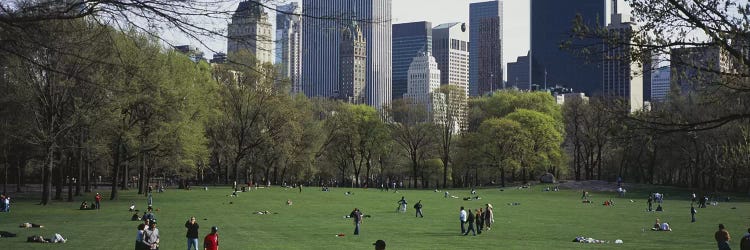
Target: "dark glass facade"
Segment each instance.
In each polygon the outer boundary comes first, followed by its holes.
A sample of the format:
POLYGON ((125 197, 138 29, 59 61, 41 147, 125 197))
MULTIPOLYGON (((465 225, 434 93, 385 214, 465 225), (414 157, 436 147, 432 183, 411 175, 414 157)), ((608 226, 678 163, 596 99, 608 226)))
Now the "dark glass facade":
MULTIPOLYGON (((531 83, 541 88, 545 86, 550 87, 557 85, 571 88, 576 92, 583 92, 590 96, 600 92, 603 78, 602 70, 600 66, 601 57, 594 54, 587 57, 578 53, 574 50, 583 46, 595 46, 601 42, 574 40, 571 49, 561 49, 561 44, 570 39, 576 16, 580 15, 584 23, 591 27, 604 27, 606 19, 606 5, 605 0, 531 0, 531 59, 531 83)), ((601 51, 595 48, 591 51, 601 51)))
POLYGON ((398 99, 402 98, 403 94, 407 92, 408 72, 409 67, 414 58, 418 56, 421 52, 428 52, 432 55, 432 26, 430 22, 415 22, 411 23, 393 24, 393 54, 392 58, 393 76, 393 92, 392 99, 398 99))

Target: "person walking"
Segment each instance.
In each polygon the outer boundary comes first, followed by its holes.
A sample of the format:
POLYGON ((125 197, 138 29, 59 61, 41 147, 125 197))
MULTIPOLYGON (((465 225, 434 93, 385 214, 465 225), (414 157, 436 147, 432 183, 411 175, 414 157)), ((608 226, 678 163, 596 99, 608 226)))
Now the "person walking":
POLYGON ((149 227, 148 230, 144 230, 144 242, 150 246, 150 249, 155 250, 153 249, 158 250, 160 241, 159 230, 157 227, 157 225, 156 221, 150 221, 149 227))
POLYGON ((652 209, 653 199, 651 195, 648 198, 647 202, 648 206, 648 210, 649 212, 653 210, 652 209))
POLYGON ((199 232, 198 234, 199 225, 196 221, 196 217, 192 217, 185 223, 185 227, 187 228, 186 239, 187 237, 187 250, 192 250, 190 249, 198 250, 198 242, 199 232))
POLYGON ((218 227, 216 226, 212 226, 211 229, 211 233, 204 237, 204 250, 218 250, 219 248, 219 237, 217 233, 218 231, 218 227))
POLYGON ((101 205, 100 206, 102 197, 100 193, 96 193, 95 197, 95 201, 96 209, 100 209, 101 205))
POLYGON ((416 211, 415 217, 419 216, 419 217, 423 218, 422 209, 421 199, 420 201, 419 199, 418 203, 415 204, 414 207, 416 211))
POLYGON ((398 211, 404 213, 406 212, 406 208, 407 202, 404 197, 403 195, 402 197, 397 203, 399 204, 398 211))
POLYGON ((463 206, 461 206, 460 209, 460 216, 461 230, 461 234, 463 234, 466 232, 465 225, 466 221, 467 223, 467 212, 465 211, 463 206))
POLYGON ((474 228, 475 216, 470 210, 467 217, 468 227, 468 228, 466 232, 465 231, 464 236, 468 235, 471 230, 473 236, 477 236, 475 235, 477 234, 474 228))
POLYGON ((493 222, 494 224, 494 214, 492 205, 488 203, 486 206, 484 214, 484 220, 485 226, 487 231, 491 230, 491 226, 493 222))
POLYGON ((475 219, 476 223, 476 230, 477 234, 481 234, 484 223, 484 217, 483 210, 484 209, 480 208, 476 210, 475 219))
POLYGON ((695 216, 697 212, 698 211, 694 208, 695 207, 691 205, 691 210, 690 208, 691 216, 691 222, 696 222, 696 220, 695 216))
POLYGON ((353 208, 355 209, 350 213, 350 217, 354 219, 353 220, 355 225, 354 235, 359 235, 359 231, 360 225, 362 221, 362 215, 361 211, 357 208, 353 208))
POLYGON ((725 228, 726 227, 722 224, 717 225, 719 229, 715 234, 715 239, 717 243, 718 249, 719 250, 731 250, 729 243, 729 241, 731 237, 729 233, 725 228))

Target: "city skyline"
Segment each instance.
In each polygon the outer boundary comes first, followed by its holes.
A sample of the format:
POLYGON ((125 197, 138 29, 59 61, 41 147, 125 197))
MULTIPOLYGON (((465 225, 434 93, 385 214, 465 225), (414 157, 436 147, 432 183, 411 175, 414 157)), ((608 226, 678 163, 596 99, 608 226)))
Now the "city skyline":
MULTIPOLYGON (((392 13, 391 24, 425 21, 430 22, 435 26, 442 23, 461 22, 469 23, 469 3, 485 2, 489 0, 392 0, 392 13)), ((520 56, 526 56, 530 46, 530 0, 503 0, 503 35, 504 39, 502 51, 502 63, 513 62, 520 56)), ((226 38, 218 37, 201 39, 206 46, 195 40, 187 38, 183 35, 172 33, 166 35, 166 41, 178 45, 191 45, 199 47, 209 58, 216 52, 226 52, 226 38)), ((620 13, 630 13, 631 9, 624 0, 617 0, 620 13)), ((294 2, 301 4, 302 0, 283 0, 278 2, 278 6, 294 2)), ((267 10, 270 19, 274 20, 276 14, 271 10, 267 10)), ((235 10, 240 1, 229 8, 235 10)), ((609 15, 606 15, 607 23, 609 23, 609 15)), ((503 72, 505 80, 508 72, 503 72)), ((223 27, 211 27, 214 28, 226 28, 225 24, 223 27)))

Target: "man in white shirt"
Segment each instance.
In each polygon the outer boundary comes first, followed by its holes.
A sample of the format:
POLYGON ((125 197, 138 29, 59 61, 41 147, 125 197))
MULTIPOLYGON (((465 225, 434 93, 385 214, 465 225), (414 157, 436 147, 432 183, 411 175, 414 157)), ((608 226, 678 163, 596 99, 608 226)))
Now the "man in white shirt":
POLYGON ((465 224, 467 221, 467 212, 465 211, 463 206, 461 206, 460 209, 460 215, 461 229, 461 233, 464 234, 466 230, 465 228, 465 224))

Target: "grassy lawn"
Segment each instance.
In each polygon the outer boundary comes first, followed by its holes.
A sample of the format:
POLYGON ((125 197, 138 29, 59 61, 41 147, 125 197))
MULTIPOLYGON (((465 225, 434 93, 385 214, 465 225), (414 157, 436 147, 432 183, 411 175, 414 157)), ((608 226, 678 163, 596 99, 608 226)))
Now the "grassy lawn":
MULTIPOLYGON (((237 197, 229 197, 230 187, 209 187, 209 191, 195 189, 191 191, 169 189, 164 193, 154 193, 154 205, 161 236, 161 249, 184 249, 186 245, 184 223, 191 216, 197 216, 201 238, 215 225, 219 226, 220 249, 373 249, 372 243, 379 239, 385 240, 390 249, 715 249, 714 233, 718 223, 724 223, 734 238, 731 242, 732 247, 739 249, 739 240, 750 223, 750 204, 743 199, 698 210, 696 223, 690 223, 690 205, 687 194, 678 190, 654 187, 630 193, 624 198, 616 198, 614 193, 591 193, 594 204, 580 203, 580 190, 562 190, 558 192, 542 192, 543 185, 526 189, 478 189, 479 201, 468 201, 443 197, 443 193, 429 190, 401 190, 397 193, 368 189, 332 188, 330 192, 322 192, 316 187, 305 188, 301 194, 298 190, 275 187, 242 193, 237 197), (486 202, 494 205, 496 223, 491 230, 474 237, 460 235, 458 215, 460 205, 473 209, 483 207, 486 202), (665 212, 646 212, 645 191, 666 191, 665 212), (343 218, 355 207, 360 208, 369 218, 364 219, 359 236, 354 236, 352 220, 343 218), (669 222, 674 232, 651 232, 650 228, 656 217, 669 222), (571 242, 578 235, 609 241, 609 244, 584 244, 571 242), (397 201, 404 195, 409 203, 407 213, 396 213, 397 201), (415 218, 413 206, 418 200, 422 200, 425 218, 415 218), (614 196, 615 207, 604 207, 600 203, 614 196), (261 209, 274 213, 267 215, 252 214, 261 209), (614 244, 614 239, 622 239, 624 244, 614 244), (286 199, 292 200, 294 204, 287 207, 286 199), (336 237, 336 233, 344 233, 345 237, 336 237), (345 191, 351 191, 354 195, 346 196, 345 191)), ((125 191, 119 201, 103 201, 102 211, 81 211, 77 209, 80 202, 56 202, 45 207, 37 205, 38 200, 15 200, 11 213, 0 213, 0 230, 18 233, 18 238, 0 238, 1 249, 133 249, 137 223, 129 221, 131 214, 126 210, 132 200, 142 212, 147 200, 131 191, 125 191), (36 234, 48 237, 55 233, 61 233, 69 242, 62 244, 26 243, 26 237, 36 234), (23 221, 41 224, 46 228, 18 228, 23 221)), ((469 196, 468 190, 448 190, 452 194, 460 197, 469 196)), ((93 201, 93 195, 88 195, 86 200, 93 201)))

